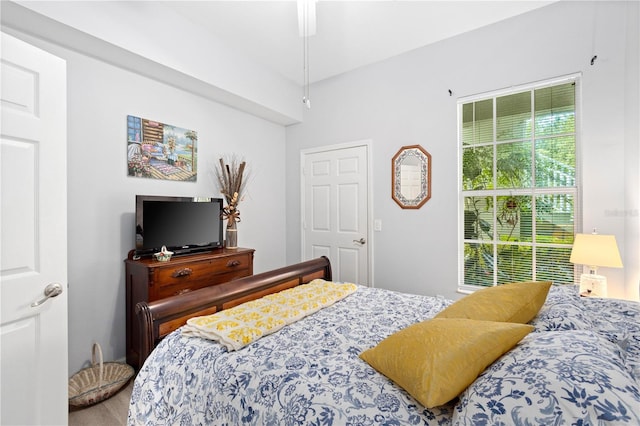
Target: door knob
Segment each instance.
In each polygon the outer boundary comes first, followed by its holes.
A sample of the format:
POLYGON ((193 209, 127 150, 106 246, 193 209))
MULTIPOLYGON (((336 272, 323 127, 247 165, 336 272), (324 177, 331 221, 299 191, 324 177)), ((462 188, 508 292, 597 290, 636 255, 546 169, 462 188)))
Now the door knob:
POLYGON ((63 290, 62 286, 58 283, 53 283, 46 286, 44 290, 44 297, 41 299, 31 304, 31 307, 36 307, 41 305, 45 302, 50 298, 55 297, 61 294, 63 290))
POLYGON ((364 238, 360 238, 359 240, 353 240, 354 243, 359 243, 357 244, 363 245, 367 242, 366 241, 364 238))

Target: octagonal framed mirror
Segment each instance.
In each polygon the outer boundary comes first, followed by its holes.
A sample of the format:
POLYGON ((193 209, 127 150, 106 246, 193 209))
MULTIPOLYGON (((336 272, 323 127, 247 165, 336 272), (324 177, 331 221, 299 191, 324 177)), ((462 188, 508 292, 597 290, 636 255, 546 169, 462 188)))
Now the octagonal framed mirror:
POLYGON ((431 197, 431 155, 420 145, 402 146, 392 159, 392 198, 402 209, 418 209, 428 201, 431 197))

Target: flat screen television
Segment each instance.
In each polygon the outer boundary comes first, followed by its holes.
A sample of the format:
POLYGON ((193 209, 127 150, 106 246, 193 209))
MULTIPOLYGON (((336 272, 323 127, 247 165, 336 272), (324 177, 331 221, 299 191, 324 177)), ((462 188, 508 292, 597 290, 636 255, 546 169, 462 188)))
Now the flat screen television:
POLYGON ((223 205, 223 198, 203 198, 145 195, 136 195, 136 255, 142 257, 148 257, 160 251, 163 245, 175 255, 187 254, 202 251, 206 251, 223 246, 223 220, 221 216, 223 205))

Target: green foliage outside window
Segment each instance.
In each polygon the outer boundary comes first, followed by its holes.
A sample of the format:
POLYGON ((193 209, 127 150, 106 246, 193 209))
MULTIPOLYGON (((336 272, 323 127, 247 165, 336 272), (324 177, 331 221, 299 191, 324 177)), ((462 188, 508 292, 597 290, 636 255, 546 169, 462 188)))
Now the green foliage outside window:
POLYGON ((574 267, 568 260, 575 231, 576 162, 575 99, 575 82, 525 91, 463 104, 461 118, 463 223, 464 235, 464 285, 489 286, 513 281, 550 280, 560 283, 573 283, 574 267))

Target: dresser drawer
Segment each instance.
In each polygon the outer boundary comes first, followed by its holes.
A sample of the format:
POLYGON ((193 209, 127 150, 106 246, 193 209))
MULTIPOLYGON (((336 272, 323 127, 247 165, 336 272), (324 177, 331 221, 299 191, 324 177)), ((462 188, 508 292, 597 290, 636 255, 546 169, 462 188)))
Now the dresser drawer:
POLYGON ((237 270, 245 270, 249 268, 252 264, 252 257, 248 254, 242 254, 244 255, 230 256, 226 258, 214 259, 209 261, 210 265, 210 269, 217 272, 221 274, 231 272, 237 270))
POLYGON ((206 278, 238 270, 245 270, 249 268, 249 260, 248 256, 235 256, 225 258, 180 264, 173 265, 156 269, 154 280, 161 286, 169 286, 184 282, 206 278))
POLYGON ((194 279, 177 282, 173 285, 166 283, 156 289, 155 295, 159 299, 182 294, 195 290, 223 283, 247 276, 248 274, 246 269, 241 269, 228 272, 222 274, 218 274, 202 279, 194 279))
POLYGON ((229 281, 233 279, 245 276, 250 275, 251 259, 250 255, 238 255, 195 262, 170 264, 165 267, 157 268, 152 279, 152 286, 156 287, 154 292, 156 298, 162 298, 205 287, 229 281))

